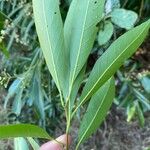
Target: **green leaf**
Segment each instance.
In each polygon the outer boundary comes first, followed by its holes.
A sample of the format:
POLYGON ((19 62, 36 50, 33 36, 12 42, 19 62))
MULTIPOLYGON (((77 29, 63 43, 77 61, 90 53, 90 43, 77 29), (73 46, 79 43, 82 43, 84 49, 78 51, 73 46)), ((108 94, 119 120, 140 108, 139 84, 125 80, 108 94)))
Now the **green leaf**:
POLYGON ((21 137, 17 138, 15 138, 14 141, 14 150, 29 150, 28 144, 27 143, 25 139, 21 137))
POLYGON ((40 43, 46 62, 50 72, 59 90, 59 92, 63 91, 65 94, 64 90, 66 86, 66 78, 68 66, 69 61, 68 63, 67 55, 65 49, 64 39, 63 30, 63 25, 59 7, 59 0, 33 0, 33 6, 35 23, 40 43))
POLYGON ((87 65, 85 65, 80 72, 75 81, 73 85, 71 94, 70 99, 70 111, 72 111, 74 104, 75 100, 77 96, 78 91, 81 85, 81 83, 83 80, 85 74, 86 66, 87 65))
POLYGON ((24 88, 20 88, 18 91, 18 92, 15 97, 14 100, 12 108, 12 111, 18 116, 19 116, 21 112, 22 106, 23 103, 21 97, 22 99, 23 89, 24 88))
POLYGON ((4 26, 4 22, 6 18, 2 12, 0 12, 0 32, 4 26))
POLYGON ((136 105, 131 106, 130 104, 127 109, 127 122, 130 122, 134 116, 136 111, 136 105))
POLYGON ((24 138, 28 137, 41 138, 48 139, 52 139, 48 134, 48 133, 41 128, 37 126, 28 124, 15 124, 13 125, 1 125, 0 128, 0 139, 14 138, 19 137, 24 137, 24 138))
POLYGON ((98 40, 99 45, 103 45, 107 43, 110 39, 112 36, 114 28, 112 23, 108 21, 106 21, 104 25, 103 29, 102 29, 99 31, 98 40))
POLYGON ((104 10, 104 6, 105 0, 73 0, 70 6, 65 23, 64 28, 65 43, 68 51, 70 52, 70 81, 69 79, 70 85, 70 92, 71 90, 74 82, 77 76, 85 64, 90 53, 96 37, 97 29, 96 25, 98 24, 98 23, 102 18, 104 10))
POLYGON ((27 139, 31 145, 33 149, 34 150, 39 150, 40 148, 40 146, 38 144, 33 138, 29 137, 27 139))
POLYGON ((144 40, 148 32, 150 25, 150 20, 148 20, 148 21, 133 29, 129 31, 117 39, 107 50, 97 61, 93 69, 85 86, 81 95, 79 107, 80 106, 86 101, 103 85, 119 68, 127 58, 128 58, 134 53, 144 40))
POLYGON ((33 104, 35 107, 35 109, 37 113, 43 121, 45 120, 45 116, 44 105, 44 101, 42 93, 41 82, 40 70, 38 69, 41 67, 37 67, 36 71, 33 78, 32 84, 31 95, 30 97, 33 102, 33 104))
POLYGON ((10 53, 9 52, 6 48, 4 42, 2 42, 4 41, 0 42, 0 51, 7 57, 5 58, 9 58, 10 57, 10 53))
POLYGON ((89 103, 89 105, 87 109, 87 111, 84 116, 79 129, 78 139, 78 143, 77 148, 78 150, 78 146, 88 138, 92 135, 91 134, 95 132, 98 127, 100 126, 107 114, 108 110, 109 110, 111 105, 112 105, 113 99, 115 95, 115 84, 114 79, 111 79, 103 85, 96 93, 92 98, 89 103))
POLYGON ((142 85, 146 92, 150 94, 150 77, 143 75, 144 76, 140 75, 139 76, 139 80, 140 80, 142 85))
POLYGON ((144 111, 143 113, 141 106, 140 108, 140 105, 138 101, 135 102, 137 112, 138 120, 139 118, 139 123, 141 127, 144 127, 145 122, 144 113, 143 115, 144 111))
POLYGON ((111 19, 113 23, 120 27, 125 29, 128 30, 134 27, 134 25, 138 18, 138 15, 134 12, 129 10, 121 9, 114 9, 114 11, 112 11, 111 15, 111 19))

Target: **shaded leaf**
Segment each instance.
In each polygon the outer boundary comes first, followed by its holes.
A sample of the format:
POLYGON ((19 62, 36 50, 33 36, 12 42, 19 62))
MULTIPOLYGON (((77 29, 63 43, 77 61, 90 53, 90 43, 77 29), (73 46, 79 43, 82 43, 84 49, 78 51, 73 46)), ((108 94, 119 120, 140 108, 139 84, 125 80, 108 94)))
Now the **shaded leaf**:
POLYGON ((52 139, 48 134, 48 133, 41 128, 37 126, 28 124, 15 124, 13 125, 1 125, 0 128, 0 139, 14 138, 17 137, 25 137, 23 138, 28 137, 41 138, 48 139, 52 139))
POLYGON ((140 80, 143 87, 147 93, 150 93, 150 78, 147 76, 140 76, 139 79, 140 80))
POLYGON ((45 116, 44 105, 44 101, 41 88, 41 83, 40 70, 36 69, 36 73, 34 75, 32 83, 32 89, 30 99, 31 97, 31 103, 33 100, 33 106, 34 104, 37 113, 40 117, 41 119, 45 120, 45 116))
POLYGON ((137 100, 135 104, 136 106, 137 114, 139 121, 141 127, 144 127, 145 121, 144 114, 143 113, 145 112, 143 112, 141 107, 140 106, 139 102, 137 100))
POLYGON ((134 104, 133 106, 129 105, 127 109, 127 122, 130 122, 134 116, 136 111, 136 106, 134 104))
POLYGON ((21 112, 22 106, 23 103, 21 97, 22 99, 23 88, 20 88, 14 99, 13 106, 12 107, 12 111, 18 116, 19 116, 21 112))
POLYGON ((114 10, 116 8, 120 8, 120 1, 118 0, 107 0, 105 6, 105 13, 107 14, 114 10))
POLYGON ((111 18, 112 22, 118 26, 127 30, 128 30, 134 27, 136 20, 137 22, 138 16, 135 12, 129 10, 121 9, 114 9, 114 10, 111 14, 111 18))
POLYGON ((103 45, 107 43, 110 39, 112 36, 114 28, 112 23, 108 21, 106 21, 104 25, 103 29, 100 30, 98 36, 98 41, 99 45, 103 45))
POLYGON ((107 114, 108 110, 109 110, 111 105, 113 101, 113 99, 115 95, 115 84, 114 79, 111 79, 103 85, 95 94, 91 99, 89 103, 89 105, 81 123, 79 130, 78 139, 78 143, 77 147, 84 141, 88 138, 89 138, 90 135, 95 132, 98 127, 100 126, 107 114))

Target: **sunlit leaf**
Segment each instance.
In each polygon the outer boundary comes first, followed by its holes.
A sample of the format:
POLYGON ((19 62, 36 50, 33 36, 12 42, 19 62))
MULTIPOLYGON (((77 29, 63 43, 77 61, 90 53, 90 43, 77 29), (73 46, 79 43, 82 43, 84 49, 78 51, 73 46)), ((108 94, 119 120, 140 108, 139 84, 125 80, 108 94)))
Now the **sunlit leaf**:
POLYGON ((41 138, 48 139, 52 139, 48 134, 48 133, 41 128, 37 126, 28 124, 16 124, 12 125, 0 125, 0 139, 14 138, 19 137, 24 137, 24 138, 28 137, 41 138))

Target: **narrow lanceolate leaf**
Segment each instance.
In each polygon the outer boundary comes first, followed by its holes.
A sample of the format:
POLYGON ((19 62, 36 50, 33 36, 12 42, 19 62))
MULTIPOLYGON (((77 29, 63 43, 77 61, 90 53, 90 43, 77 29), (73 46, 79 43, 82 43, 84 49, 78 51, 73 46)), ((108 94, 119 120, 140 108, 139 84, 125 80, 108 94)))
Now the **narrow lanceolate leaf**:
POLYGON ((14 150, 29 150, 29 147, 27 142, 24 138, 20 137, 19 138, 15 138, 14 141, 14 150))
POLYGON ((123 62, 133 54, 142 43, 144 40, 147 34, 150 27, 150 20, 148 20, 148 21, 144 23, 129 31, 116 40, 107 50, 98 60, 95 65, 84 88, 82 94, 81 93, 80 103, 78 107, 91 97, 107 80, 112 76, 123 63, 123 62))
POLYGON ((75 101, 75 100, 77 97, 78 91, 80 87, 84 77, 85 73, 86 65, 85 65, 80 72, 75 81, 73 85, 71 94, 70 99, 70 111, 72 111, 75 101))
POLYGON ((0 128, 0 139, 14 138, 19 137, 32 137, 37 138, 52 139, 48 134, 48 133, 41 128, 37 126, 28 124, 17 124, 13 125, 1 125, 0 128))
POLYGON ((33 6, 35 23, 39 39, 42 50, 47 64, 50 72, 60 92, 61 89, 63 91, 66 86, 65 85, 65 80, 67 72, 67 65, 68 65, 66 57, 68 57, 66 55, 64 43, 63 26, 62 19, 60 14, 59 5, 59 0, 33 0, 33 6))
POLYGON ((96 93, 92 98, 90 101, 89 105, 87 109, 87 111, 84 116, 79 129, 78 139, 78 143, 77 148, 78 150, 79 145, 87 139, 92 133, 96 131, 96 130, 100 125, 103 121, 106 116, 108 111, 110 108, 111 104, 112 104, 115 93, 115 88, 114 79, 111 79, 103 85, 96 93))
POLYGON ((77 76, 83 67, 85 63, 86 62, 92 48, 95 38, 96 38, 97 28, 96 26, 101 19, 103 14, 105 0, 73 0, 70 7, 65 23, 64 28, 65 43, 68 51, 70 51, 70 87, 72 87, 74 81, 77 76))
POLYGON ((40 150, 40 146, 39 145, 33 138, 29 137, 27 139, 31 146, 32 146, 33 150, 40 150))

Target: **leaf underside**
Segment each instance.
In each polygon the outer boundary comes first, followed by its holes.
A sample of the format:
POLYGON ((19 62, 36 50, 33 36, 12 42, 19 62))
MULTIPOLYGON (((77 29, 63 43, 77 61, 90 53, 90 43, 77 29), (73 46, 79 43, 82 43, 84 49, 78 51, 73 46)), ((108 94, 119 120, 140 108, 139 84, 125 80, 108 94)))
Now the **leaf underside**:
POLYGON ((129 31, 117 39, 106 51, 97 61, 93 69, 85 86, 81 95, 79 107, 81 105, 91 97, 107 80, 116 72, 126 59, 130 57, 137 49, 142 43, 144 40, 147 34, 150 27, 150 20, 148 20, 148 21, 140 25, 129 31))

